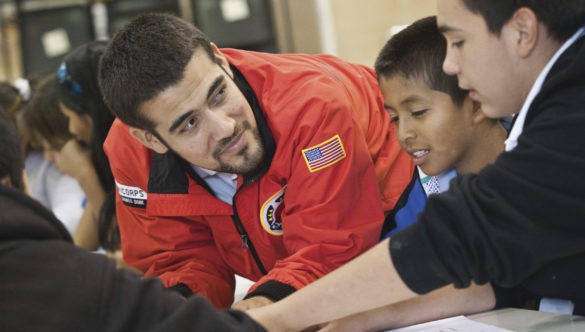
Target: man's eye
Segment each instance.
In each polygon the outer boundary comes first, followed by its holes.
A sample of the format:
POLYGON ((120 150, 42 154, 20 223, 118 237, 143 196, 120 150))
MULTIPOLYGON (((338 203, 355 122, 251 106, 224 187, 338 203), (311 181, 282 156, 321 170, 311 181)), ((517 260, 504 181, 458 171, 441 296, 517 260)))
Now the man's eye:
POLYGON ((221 87, 213 97, 211 103, 212 106, 217 104, 221 102, 225 97, 226 92, 226 88, 225 87, 221 87))
POLYGON ((197 122, 196 122, 195 118, 190 118, 185 124, 181 130, 181 133, 191 130, 196 127, 197 122))

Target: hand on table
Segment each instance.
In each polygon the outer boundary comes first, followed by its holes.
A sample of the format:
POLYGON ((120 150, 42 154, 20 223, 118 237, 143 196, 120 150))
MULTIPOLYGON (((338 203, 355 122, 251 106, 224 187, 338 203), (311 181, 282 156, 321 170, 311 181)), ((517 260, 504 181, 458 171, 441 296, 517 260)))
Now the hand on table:
POLYGON ((266 297, 262 296, 256 296, 251 298, 244 300, 239 301, 232 305, 232 309, 245 311, 251 309, 265 306, 270 304, 274 302, 273 301, 266 297))

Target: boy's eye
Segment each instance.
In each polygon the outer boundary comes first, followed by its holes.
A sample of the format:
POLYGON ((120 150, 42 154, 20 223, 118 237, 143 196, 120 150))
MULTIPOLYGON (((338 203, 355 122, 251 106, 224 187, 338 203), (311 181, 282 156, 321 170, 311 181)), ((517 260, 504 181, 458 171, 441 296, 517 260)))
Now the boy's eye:
POLYGON ((424 110, 415 111, 411 113, 412 116, 416 118, 419 117, 423 116, 428 110, 429 109, 422 109, 424 110))
POLYGON ((394 116, 390 116, 390 120, 392 120, 389 122, 393 123, 397 122, 399 119, 400 118, 396 115, 394 116))
POLYGON ((456 41, 451 43, 451 47, 456 48, 461 48, 463 46, 464 42, 465 41, 459 40, 461 41, 456 41))

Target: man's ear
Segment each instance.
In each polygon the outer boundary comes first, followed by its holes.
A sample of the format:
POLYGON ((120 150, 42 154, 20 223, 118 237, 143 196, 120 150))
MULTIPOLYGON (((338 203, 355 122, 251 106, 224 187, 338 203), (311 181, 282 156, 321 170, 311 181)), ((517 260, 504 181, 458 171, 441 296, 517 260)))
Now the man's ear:
POLYGON ((210 43, 211 47, 213 51, 213 53, 215 57, 215 62, 224 69, 224 70, 229 76, 233 78, 233 74, 229 65, 229 63, 227 59, 220 50, 214 43, 210 43))
POLYGON ((539 21, 535 13, 531 10, 525 7, 522 7, 515 12, 510 20, 511 25, 515 32, 517 40, 516 43, 516 51, 519 57, 526 58, 535 50, 538 40, 540 31, 539 30, 539 21))
POLYGON ((168 147, 162 142, 154 135, 150 132, 145 130, 133 127, 130 127, 130 132, 132 136, 133 136, 145 146, 150 149, 160 154, 164 154, 168 151, 168 147))

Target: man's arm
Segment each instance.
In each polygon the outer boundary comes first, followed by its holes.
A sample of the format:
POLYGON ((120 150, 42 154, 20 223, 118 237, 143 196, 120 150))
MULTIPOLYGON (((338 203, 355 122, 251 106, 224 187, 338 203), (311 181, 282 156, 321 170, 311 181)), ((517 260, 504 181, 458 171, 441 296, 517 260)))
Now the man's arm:
MULTIPOLYGON (((380 189, 372 159, 363 133, 352 114, 354 108, 364 107, 353 103, 343 91, 338 91, 325 100, 310 100, 300 108, 312 110, 304 113, 290 130, 293 144, 278 151, 286 151, 287 156, 275 156, 276 161, 288 160, 287 183, 281 219, 283 241, 287 256, 277 261, 272 269, 252 287, 249 296, 265 296, 277 301, 341 266, 378 243, 384 217, 380 189), (314 163, 314 154, 319 155, 318 150, 325 155, 314 163), (329 155, 328 150, 337 152, 329 155)), ((393 187, 398 192, 404 189, 410 179, 411 161, 400 154, 386 157, 384 163, 399 171, 388 186, 393 187), (401 174, 409 174, 404 179, 401 174)), ((388 133, 367 133, 381 140, 388 140, 388 133)), ((385 143, 393 146, 394 142, 385 143)))
POLYGON ((193 293, 204 295, 218 308, 227 308, 232 304, 235 285, 234 275, 231 269, 227 267, 216 247, 208 227, 204 222, 193 219, 153 217, 141 219, 135 214, 139 213, 118 202, 117 209, 119 220, 124 220, 119 225, 121 233, 125 237, 122 243, 124 258, 128 264, 144 272, 146 276, 155 276, 162 280, 164 286, 179 290, 183 295, 187 296, 193 293))

